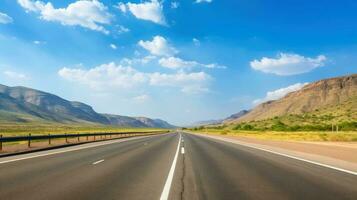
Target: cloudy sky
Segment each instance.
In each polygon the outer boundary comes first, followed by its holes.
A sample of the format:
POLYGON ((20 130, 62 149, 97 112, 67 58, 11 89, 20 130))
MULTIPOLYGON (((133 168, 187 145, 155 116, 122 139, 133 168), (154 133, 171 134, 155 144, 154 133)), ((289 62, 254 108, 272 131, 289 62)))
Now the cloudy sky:
POLYGON ((327 1, 315 0, 163 0, 79 0, 0 0, 0 83, 12 86, 22 85, 50 92, 70 100, 81 101, 91 105, 99 112, 136 116, 145 116, 164 119, 179 126, 195 121, 222 118, 244 109, 248 109, 264 101, 280 98, 289 92, 297 90, 306 84, 320 79, 348 74, 357 72, 357 1, 353 0, 327 1))

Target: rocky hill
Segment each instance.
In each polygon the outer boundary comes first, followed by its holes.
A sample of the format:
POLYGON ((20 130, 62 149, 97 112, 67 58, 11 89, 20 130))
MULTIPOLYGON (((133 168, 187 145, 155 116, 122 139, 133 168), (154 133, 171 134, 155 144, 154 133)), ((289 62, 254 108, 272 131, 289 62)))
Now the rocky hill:
POLYGON ((96 124, 113 125, 129 127, 147 127, 168 128, 172 128, 173 126, 163 120, 140 117, 130 117, 115 115, 102 114, 95 112, 91 106, 80 102, 69 101, 55 95, 34 89, 23 87, 9 87, 4 85, 0 85, 0 122, 44 122, 67 123, 75 123, 96 124))
MULTIPOLYGON (((353 74, 351 75, 327 79, 308 84, 299 90, 288 94, 284 97, 278 100, 266 102, 259 105, 252 110, 247 114, 235 120, 229 121, 227 123, 236 123, 254 121, 264 120, 273 118, 277 116, 294 115, 302 114, 317 111, 320 109, 330 107, 336 107, 348 101, 355 101, 357 94, 357 74, 353 74)), ((348 108, 354 110, 355 108, 348 108)))
POLYGON ((153 119, 145 117, 130 117, 117 115, 107 114, 103 114, 109 121, 110 124, 122 126, 137 127, 151 127, 170 128, 174 128, 174 126, 163 120, 159 119, 153 119))

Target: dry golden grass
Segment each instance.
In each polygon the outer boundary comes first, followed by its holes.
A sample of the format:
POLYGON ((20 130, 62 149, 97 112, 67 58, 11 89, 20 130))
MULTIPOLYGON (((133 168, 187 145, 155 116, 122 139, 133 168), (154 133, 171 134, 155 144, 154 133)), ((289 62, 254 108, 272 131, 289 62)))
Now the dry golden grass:
POLYGON ((269 140, 292 141, 329 141, 350 142, 357 142, 357 131, 345 132, 285 132, 263 131, 265 132, 259 131, 246 131, 224 130, 211 130, 207 129, 209 130, 191 131, 194 133, 201 133, 217 135, 241 136, 269 140))
POLYGON ((47 124, 21 124, 9 123, 7 124, 0 124, 0 135, 7 136, 16 136, 27 135, 30 133, 33 135, 56 134, 62 134, 69 133, 67 134, 88 133, 104 133, 125 132, 144 132, 162 130, 164 129, 152 128, 130 128, 124 127, 102 126, 95 126, 75 125, 77 124, 71 125, 47 124))

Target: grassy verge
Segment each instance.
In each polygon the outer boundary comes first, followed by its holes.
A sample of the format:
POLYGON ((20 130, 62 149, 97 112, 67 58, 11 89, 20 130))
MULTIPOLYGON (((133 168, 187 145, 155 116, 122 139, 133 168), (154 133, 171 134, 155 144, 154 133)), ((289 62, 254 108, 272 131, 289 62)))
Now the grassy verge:
POLYGON ((262 139, 270 140, 289 141, 324 141, 353 142, 357 142, 357 131, 345 132, 310 132, 312 131, 306 132, 284 132, 278 131, 280 132, 268 131, 250 131, 228 130, 212 130, 208 129, 206 130, 197 130, 199 131, 192 130, 189 132, 198 133, 202 133, 215 135, 230 136, 239 136, 255 138, 262 139))
POLYGON ((9 136, 16 136, 27 135, 30 133, 33 135, 56 134, 73 133, 73 134, 82 133, 103 133, 126 132, 143 132, 163 130, 164 129, 152 128, 131 128, 123 127, 107 126, 75 125, 77 124, 71 125, 47 124, 21 124, 10 123, 6 124, 0 124, 0 134, 4 136, 4 137, 9 136))

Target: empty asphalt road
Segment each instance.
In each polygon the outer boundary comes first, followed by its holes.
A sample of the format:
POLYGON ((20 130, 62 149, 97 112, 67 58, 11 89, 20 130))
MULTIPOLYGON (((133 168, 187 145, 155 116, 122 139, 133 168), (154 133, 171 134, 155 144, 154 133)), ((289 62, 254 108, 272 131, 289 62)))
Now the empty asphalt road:
POLYGON ((305 199, 357 199, 357 176, 352 174, 244 146, 195 135, 183 133, 172 133, 163 135, 117 140, 81 145, 73 147, 0 159, 0 199, 10 200, 15 199, 47 199, 97 199, 185 199, 189 200, 200 199, 305 199))

